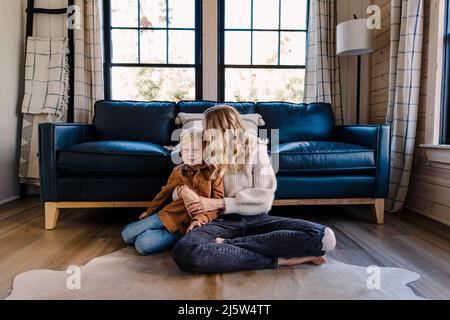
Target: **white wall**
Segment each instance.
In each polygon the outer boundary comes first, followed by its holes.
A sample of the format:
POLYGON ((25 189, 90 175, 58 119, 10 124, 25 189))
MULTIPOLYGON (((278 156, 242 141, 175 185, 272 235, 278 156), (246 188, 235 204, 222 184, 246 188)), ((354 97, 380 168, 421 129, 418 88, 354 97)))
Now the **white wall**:
POLYGON ((18 178, 18 155, 17 151, 18 141, 18 112, 21 101, 23 82, 23 54, 25 33, 23 16, 24 10, 23 1, 13 0, 1 0, 0 5, 0 110, 0 203, 4 203, 17 197, 19 192, 18 178))

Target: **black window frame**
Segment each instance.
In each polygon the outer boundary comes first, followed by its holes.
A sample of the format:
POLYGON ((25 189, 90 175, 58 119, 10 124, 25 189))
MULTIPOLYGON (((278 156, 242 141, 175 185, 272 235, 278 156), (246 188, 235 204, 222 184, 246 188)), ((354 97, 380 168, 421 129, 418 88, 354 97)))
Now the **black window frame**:
POLYGON ((444 43, 443 68, 442 94, 441 109, 440 129, 440 133, 439 144, 450 144, 450 105, 449 107, 450 99, 450 0, 446 0, 445 18, 444 43))
POLYGON ((307 0, 306 27, 305 29, 281 29, 281 0, 279 0, 279 20, 278 29, 259 29, 253 27, 254 5, 253 7, 254 0, 251 0, 251 23, 250 28, 246 28, 242 29, 238 28, 225 29, 225 0, 218 0, 218 82, 218 100, 223 102, 225 99, 225 73, 226 69, 276 69, 306 69, 306 59, 305 61, 305 65, 282 65, 280 62, 280 54, 281 32, 302 32, 306 34, 306 40, 305 47, 308 43, 308 33, 310 17, 310 0, 307 0), (251 53, 250 64, 225 64, 225 31, 247 31, 251 32, 251 53), (271 32, 278 31, 278 61, 276 65, 261 65, 253 64, 253 32, 271 32))
MULTIPOLYGON (((138 31, 138 39, 141 37, 140 30, 165 30, 168 35, 169 30, 192 30, 192 28, 175 28, 169 27, 167 16, 166 18, 166 27, 142 27, 140 23, 140 4, 141 0, 134 0, 138 2, 138 27, 113 27, 111 23, 111 0, 104 0, 103 5, 103 19, 104 27, 103 31, 104 41, 104 95, 106 100, 111 100, 112 67, 163 68, 195 68, 195 90, 196 100, 201 100, 203 96, 203 44, 202 40, 203 26, 203 11, 202 0, 195 0, 195 60, 194 64, 174 64, 168 63, 168 48, 166 51, 166 63, 140 63, 140 41, 138 40, 138 63, 116 63, 112 61, 112 41, 111 30, 134 30, 138 31)), ((168 8, 170 0, 166 0, 166 8, 168 8)), ((168 10, 166 10, 166 17, 168 14, 168 10)), ((167 46, 170 44, 167 41, 167 46)))

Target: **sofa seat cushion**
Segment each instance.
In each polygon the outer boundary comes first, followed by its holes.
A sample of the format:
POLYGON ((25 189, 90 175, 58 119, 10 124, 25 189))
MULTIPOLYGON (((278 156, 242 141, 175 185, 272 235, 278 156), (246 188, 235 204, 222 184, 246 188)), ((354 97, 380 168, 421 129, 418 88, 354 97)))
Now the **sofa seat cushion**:
POLYGON ((275 149, 273 153, 279 153, 279 172, 285 174, 310 174, 362 172, 375 171, 375 154, 374 150, 362 146, 351 144, 325 141, 307 142, 294 142, 281 144, 275 149))
POLYGON ((57 168, 64 173, 95 175, 118 175, 133 176, 165 175, 168 171, 168 165, 170 158, 170 151, 159 145, 147 142, 123 141, 96 141, 75 145, 58 152, 57 163, 57 168))

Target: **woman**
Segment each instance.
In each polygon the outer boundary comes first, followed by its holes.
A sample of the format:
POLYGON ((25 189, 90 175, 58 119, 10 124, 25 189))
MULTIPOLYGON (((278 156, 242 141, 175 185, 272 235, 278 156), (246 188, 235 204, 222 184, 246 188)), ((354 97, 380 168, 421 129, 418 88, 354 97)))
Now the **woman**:
POLYGON ((175 199, 178 193, 182 198, 189 213, 193 215, 219 209, 223 209, 223 214, 213 222, 195 229, 182 238, 174 248, 173 257, 180 269, 199 273, 212 273, 271 268, 286 265, 295 265, 308 262, 320 265, 326 262, 324 255, 335 248, 336 240, 332 230, 321 225, 297 219, 269 216, 276 188, 276 178, 267 151, 267 143, 245 134, 229 134, 230 132, 239 133, 245 130, 238 112, 230 106, 215 106, 204 113, 203 128, 210 156, 209 163, 215 167, 214 173, 223 176, 225 192, 225 199, 207 199, 199 196, 185 186, 173 193, 175 199))

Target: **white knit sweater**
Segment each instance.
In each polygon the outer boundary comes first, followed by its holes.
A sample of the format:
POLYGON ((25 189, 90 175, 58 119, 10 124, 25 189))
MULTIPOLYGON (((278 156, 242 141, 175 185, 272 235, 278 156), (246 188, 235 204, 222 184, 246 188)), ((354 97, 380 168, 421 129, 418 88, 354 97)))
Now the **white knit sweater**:
POLYGON ((256 215, 263 213, 268 213, 271 209, 274 198, 274 194, 277 186, 276 179, 267 151, 267 142, 260 141, 250 156, 250 162, 247 166, 247 174, 243 173, 235 174, 228 174, 223 177, 225 193, 225 207, 224 214, 256 215))

